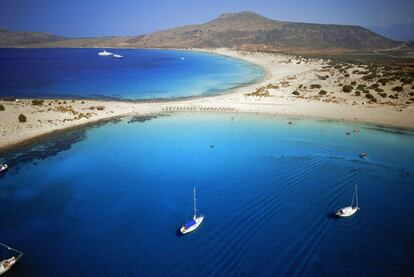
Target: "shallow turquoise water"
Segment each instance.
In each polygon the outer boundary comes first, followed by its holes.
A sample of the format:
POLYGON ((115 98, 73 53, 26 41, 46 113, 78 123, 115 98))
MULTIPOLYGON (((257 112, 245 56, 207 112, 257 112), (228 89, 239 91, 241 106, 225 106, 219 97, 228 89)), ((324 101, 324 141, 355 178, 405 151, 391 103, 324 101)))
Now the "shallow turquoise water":
POLYGON ((182 113, 157 118, 144 122, 124 120, 69 132, 33 146, 4 154, 12 168, 0 180, 0 239, 26 253, 24 257, 8 276, 171 276, 252 275, 256 276, 295 275, 363 276, 400 275, 410 276, 414 271, 414 220, 414 134, 408 131, 377 126, 329 121, 294 119, 295 125, 286 124, 292 119, 259 115, 182 113), (196 232, 183 237, 176 234, 179 226, 190 217, 193 186, 197 187, 199 209, 205 216, 205 221, 196 232), (332 212, 350 203, 355 182, 359 185, 361 210, 352 218, 334 219, 332 212), (361 160, 357 155, 362 151, 368 152, 368 160, 361 160), (360 133, 345 134, 359 127, 360 133))
POLYGON ((123 55, 124 59, 113 59, 109 57, 101 57, 97 55, 100 49, 0 49, 0 96, 19 98, 25 97, 48 98, 52 97, 122 99, 142 99, 169 98, 212 95, 222 93, 226 90, 258 81, 263 77, 263 71, 255 65, 236 59, 214 54, 192 51, 140 49, 113 49, 109 51, 123 55))

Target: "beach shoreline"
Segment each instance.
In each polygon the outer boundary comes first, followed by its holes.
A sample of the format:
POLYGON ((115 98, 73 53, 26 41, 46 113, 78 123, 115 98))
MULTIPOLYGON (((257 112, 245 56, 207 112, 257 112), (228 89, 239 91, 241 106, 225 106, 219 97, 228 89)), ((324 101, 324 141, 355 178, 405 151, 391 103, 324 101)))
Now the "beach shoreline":
MULTIPOLYGON (((332 76, 328 81, 319 81, 321 72, 325 72, 329 60, 315 59, 304 61, 299 57, 282 54, 272 54, 260 52, 249 52, 226 49, 187 49, 193 51, 204 51, 243 60, 261 67, 264 73, 263 79, 256 83, 249 84, 228 90, 224 93, 216 95, 175 99, 131 101, 117 100, 55 99, 42 99, 42 105, 33 105, 32 99, 24 99, 17 101, 0 101, 6 111, 0 111, 0 151, 4 152, 26 144, 41 140, 45 136, 69 129, 126 116, 154 114, 176 112, 211 112, 256 113, 272 114, 288 117, 297 117, 323 119, 367 123, 405 128, 414 130, 414 109, 413 105, 398 102, 370 103, 366 99, 349 94, 344 94, 338 86, 338 82, 344 82, 345 78, 331 72, 332 76), (320 96, 317 90, 308 88, 317 82, 322 83, 322 88, 327 87, 328 94, 320 96), (27 116, 27 122, 22 123, 17 120, 20 113, 27 116), (299 91, 300 95, 291 95, 295 91, 299 91)), ((360 80, 355 76, 350 76, 351 80, 360 80)))

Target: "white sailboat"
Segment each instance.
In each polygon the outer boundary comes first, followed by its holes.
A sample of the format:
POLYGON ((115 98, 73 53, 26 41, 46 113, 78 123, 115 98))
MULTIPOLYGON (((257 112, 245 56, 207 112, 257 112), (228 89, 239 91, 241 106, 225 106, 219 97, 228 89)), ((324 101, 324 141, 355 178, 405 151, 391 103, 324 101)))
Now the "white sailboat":
POLYGON ((357 183, 355 186, 353 197, 351 203, 351 205, 347 207, 345 207, 341 209, 336 212, 336 215, 340 217, 349 217, 356 213, 360 208, 359 209, 358 200, 358 192, 357 183), (354 203, 354 199, 356 204, 355 207, 353 205, 354 203))
POLYGON ((23 253, 4 244, 0 243, 0 245, 6 248, 11 252, 13 252, 17 254, 16 256, 13 256, 10 258, 0 261, 0 275, 1 275, 7 272, 12 266, 16 264, 19 259, 23 256, 23 253))
POLYGON ((118 54, 113 54, 113 56, 111 57, 119 59, 123 58, 123 56, 118 54))
POLYGON ((197 211, 196 206, 196 190, 194 187, 194 196, 193 200, 194 204, 194 212, 193 219, 192 219, 188 221, 180 228, 180 232, 183 234, 186 234, 191 232, 198 228, 201 223, 203 222, 205 216, 201 215, 198 217, 197 218, 196 211, 197 211))
POLYGON ((108 52, 105 50, 102 51, 97 54, 100 56, 111 56, 114 54, 110 52, 108 52))
POLYGON ((5 164, 0 164, 0 173, 6 171, 8 169, 8 165, 4 163, 5 164))

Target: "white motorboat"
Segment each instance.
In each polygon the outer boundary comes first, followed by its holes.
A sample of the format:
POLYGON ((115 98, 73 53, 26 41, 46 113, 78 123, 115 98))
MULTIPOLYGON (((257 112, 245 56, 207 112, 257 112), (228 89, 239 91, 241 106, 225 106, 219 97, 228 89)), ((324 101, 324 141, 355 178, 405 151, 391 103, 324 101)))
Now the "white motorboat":
POLYGON ((180 232, 183 234, 186 234, 191 232, 197 229, 203 221, 205 216, 201 215, 198 217, 197 218, 196 211, 197 211, 196 206, 196 191, 194 187, 194 196, 193 200, 194 204, 194 214, 192 219, 188 221, 180 228, 180 232))
POLYGON ((97 54, 100 56, 111 56, 114 54, 110 52, 108 52, 105 50, 102 51, 97 54))
POLYGON ((7 170, 8 169, 8 165, 6 164, 0 164, 0 173, 1 173, 7 170))
POLYGON ((355 188, 353 196, 351 203, 351 205, 347 207, 345 207, 341 209, 336 212, 336 215, 340 217, 349 217, 353 215, 360 209, 358 203, 358 196, 357 185, 355 185, 355 188), (354 208, 354 204, 354 200, 356 204, 354 208))
POLYGON ((8 271, 12 266, 16 264, 19 259, 23 256, 23 253, 19 251, 9 247, 8 246, 1 243, 0 244, 0 245, 8 249, 8 250, 17 254, 17 256, 13 256, 10 258, 0 261, 0 275, 1 275, 8 271))
POLYGON ((123 58, 123 56, 118 54, 113 54, 113 56, 111 57, 119 59, 123 58))

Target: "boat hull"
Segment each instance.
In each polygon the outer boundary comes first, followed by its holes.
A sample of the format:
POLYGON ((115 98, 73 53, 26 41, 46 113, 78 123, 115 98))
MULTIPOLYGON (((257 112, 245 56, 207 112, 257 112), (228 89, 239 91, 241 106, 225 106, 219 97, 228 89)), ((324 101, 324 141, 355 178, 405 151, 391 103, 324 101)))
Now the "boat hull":
POLYGON ((346 207, 337 211, 336 214, 339 217, 349 217, 355 214, 359 209, 358 207, 346 207))
POLYGON ((192 232, 198 228, 203 221, 204 220, 204 216, 201 216, 195 219, 195 221, 196 223, 190 227, 189 228, 185 228, 185 226, 182 226, 180 229, 181 234, 187 234, 191 232, 192 232))
POLYGON ((1 262, 0 267, 0 275, 4 274, 5 273, 9 270, 10 270, 10 268, 14 266, 17 261, 18 260, 14 257, 13 257, 9 259, 1 262), (3 262, 8 262, 8 265, 6 266, 4 266, 3 262))
POLYGON ((0 166, 0 173, 1 173, 5 172, 8 168, 8 165, 4 164, 0 166))

